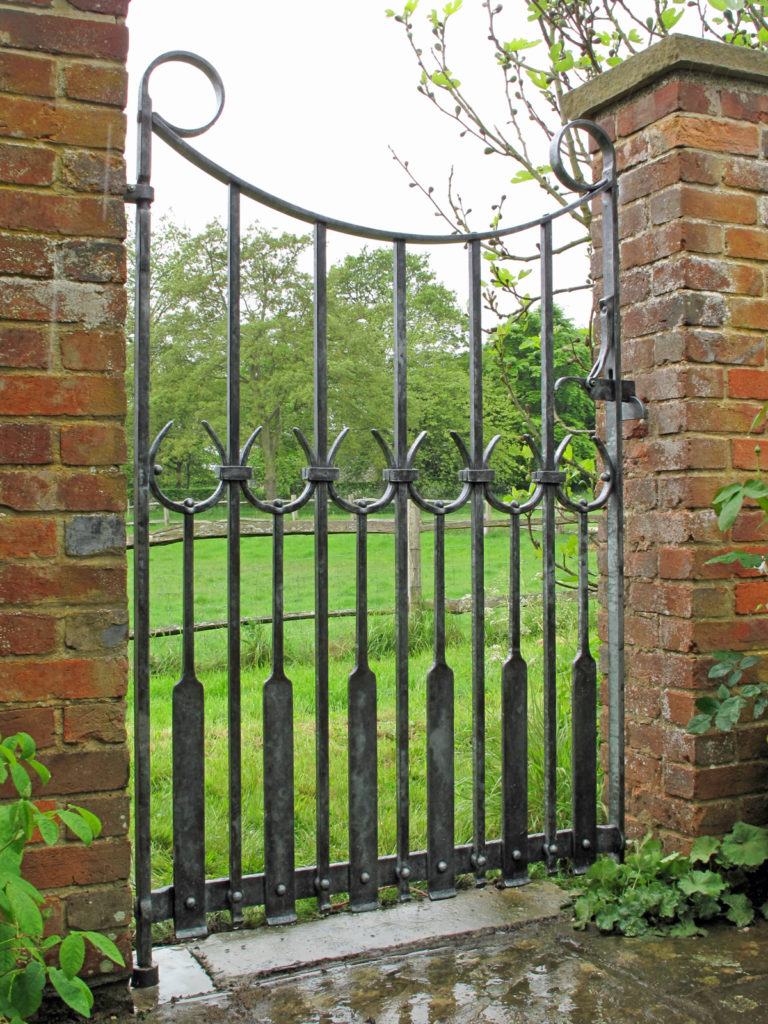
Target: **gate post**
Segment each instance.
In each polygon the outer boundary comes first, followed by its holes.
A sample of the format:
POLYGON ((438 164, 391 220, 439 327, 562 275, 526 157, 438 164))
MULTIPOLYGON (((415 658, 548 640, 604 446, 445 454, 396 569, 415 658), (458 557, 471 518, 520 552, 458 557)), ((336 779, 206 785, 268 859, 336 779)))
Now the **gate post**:
MULTIPOLYGON (((566 116, 597 119, 615 140, 618 161, 623 353, 624 374, 635 381, 649 418, 625 426, 627 830, 637 837, 653 827, 671 847, 686 847, 695 835, 724 832, 737 820, 766 822, 766 725, 747 723, 732 733, 711 732, 699 737, 685 733, 698 697, 713 690, 708 675, 716 650, 767 651, 768 623, 758 604, 768 601, 768 581, 732 578, 731 567, 706 563, 726 548, 710 503, 719 486, 754 474, 756 437, 748 435, 751 422, 768 395, 765 347, 768 311, 764 262, 768 256, 768 166, 768 57, 739 47, 673 35, 565 97, 566 116)), ((741 545, 767 544, 768 532, 757 528, 761 516, 747 514, 738 522, 733 540, 741 545)), ((767 662, 756 671, 768 679, 767 662)))
POLYGON ((125 722, 127 615, 125 537, 125 356, 124 147, 128 0, 35 0, 35 5, 0 11, 0 452, 0 733, 30 732, 53 776, 49 786, 34 791, 46 808, 74 803, 90 808, 102 820, 102 835, 87 849, 63 828, 57 845, 31 844, 24 857, 24 876, 48 894, 51 931, 80 928, 105 932, 118 943, 128 966, 124 972, 89 948, 84 973, 91 982, 125 980, 130 969, 131 896, 129 888, 128 755, 125 722))

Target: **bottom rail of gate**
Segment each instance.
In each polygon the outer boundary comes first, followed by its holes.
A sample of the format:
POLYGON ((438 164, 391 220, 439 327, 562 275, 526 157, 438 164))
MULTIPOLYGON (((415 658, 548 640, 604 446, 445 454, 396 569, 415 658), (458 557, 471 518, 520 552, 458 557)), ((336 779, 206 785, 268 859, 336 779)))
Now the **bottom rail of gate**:
MULTIPOLYGON (((521 859, 531 865, 554 857, 573 860, 575 838, 572 828, 557 831, 556 850, 546 845, 544 833, 528 835, 527 850, 520 851, 521 859)), ((232 903, 230 879, 225 878, 207 880, 205 884, 205 913, 229 911, 232 903)), ((151 923, 160 923, 174 918, 175 892, 173 884, 152 892, 151 923)), ((240 907, 259 907, 265 904, 265 874, 243 875, 240 907)), ((620 854, 623 848, 623 839, 619 829, 611 824, 597 827, 597 854, 620 854)), ((298 868, 294 875, 296 899, 311 899, 317 896, 317 869, 313 866, 298 868)), ((397 857, 393 855, 378 858, 378 889, 394 887, 398 884, 397 857)), ((330 892, 336 894, 350 892, 350 865, 348 861, 330 865, 330 892)), ((469 844, 454 847, 456 875, 473 875, 478 868, 473 859, 473 846, 469 844)), ((423 882, 428 879, 428 856, 426 850, 411 854, 409 883, 423 882)), ((486 872, 502 868, 502 841, 488 841, 486 848, 486 863, 482 866, 486 872)), ((439 890, 429 895, 434 899, 455 894, 439 890)), ((515 884, 524 884, 529 880, 525 876, 515 884)))

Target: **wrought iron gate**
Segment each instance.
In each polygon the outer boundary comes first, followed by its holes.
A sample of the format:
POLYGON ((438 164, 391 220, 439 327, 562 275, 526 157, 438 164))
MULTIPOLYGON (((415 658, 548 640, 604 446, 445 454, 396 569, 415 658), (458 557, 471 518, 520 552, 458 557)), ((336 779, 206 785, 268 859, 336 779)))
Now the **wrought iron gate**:
POLYGON ((269 923, 292 922, 297 898, 315 897, 320 910, 328 909, 333 893, 348 893, 352 911, 375 908, 380 887, 394 886, 405 900, 414 881, 426 881, 431 899, 453 896, 458 874, 473 874, 480 885, 490 869, 500 869, 504 886, 523 884, 531 862, 543 861, 552 871, 561 857, 583 872, 599 852, 619 853, 623 845, 623 582, 621 417, 632 414, 632 383, 620 380, 615 162, 611 141, 599 126, 582 120, 572 124, 593 136, 602 151, 602 178, 587 190, 569 177, 559 156, 564 131, 554 139, 550 161, 560 181, 579 194, 573 202, 534 222, 495 232, 434 236, 381 231, 326 218, 279 199, 221 168, 185 140, 209 129, 223 108, 223 83, 212 65, 194 54, 172 51, 154 60, 142 79, 139 116, 139 174, 126 199, 136 205, 135 432, 134 518, 135 834, 137 952, 134 985, 154 984, 150 924, 173 918, 178 937, 205 935, 207 911, 227 910, 237 925, 246 906, 264 906, 269 923), (208 428, 220 456, 215 489, 205 501, 170 501, 156 480, 156 455, 168 426, 152 441, 149 434, 150 161, 153 134, 228 189, 228 391, 226 444, 208 428), (248 458, 259 429, 242 442, 240 417, 240 203, 243 196, 314 226, 314 444, 297 434, 306 455, 303 493, 292 501, 265 501, 255 495, 248 458), (392 243, 394 295, 394 442, 391 449, 378 435, 386 456, 385 491, 378 500, 342 498, 335 485, 339 472, 334 464, 344 433, 328 447, 326 235, 331 231, 392 243), (443 502, 426 500, 418 491, 415 460, 421 437, 408 447, 406 408, 406 246, 423 244, 465 246, 469 263, 470 436, 467 444, 456 437, 464 461, 459 498, 443 502), (483 444, 481 257, 484 242, 539 226, 541 283, 542 441, 532 496, 522 504, 495 495, 490 458, 497 438, 483 444), (553 220, 599 197, 602 208, 602 342, 598 361, 581 385, 605 406, 605 439, 595 438, 604 466, 602 493, 594 501, 574 500, 565 490, 561 465, 566 441, 555 445, 553 346, 553 220), (229 875, 207 880, 205 868, 205 764, 203 687, 194 670, 194 516, 221 501, 228 508, 229 875), (150 807, 149 496, 183 515, 183 636, 181 677, 173 690, 173 885, 152 892, 150 807), (263 688, 264 871, 246 876, 242 871, 240 519, 240 495, 273 518, 272 666, 263 688), (314 866, 295 866, 292 687, 284 669, 284 517, 314 500, 315 600, 316 857, 314 866), (349 845, 345 863, 329 862, 329 758, 328 509, 331 502, 355 516, 357 535, 356 662, 348 682, 349 845), (368 664, 366 547, 368 516, 391 503, 395 516, 397 845, 395 854, 380 857, 377 836, 377 681, 368 664), (434 664, 427 677, 427 850, 411 851, 409 820, 407 510, 409 498, 434 518, 434 664), (444 520, 467 502, 471 510, 473 842, 456 846, 454 832, 454 679, 446 660, 444 597, 444 520), (500 837, 486 836, 484 502, 510 518, 509 653, 501 671, 502 824, 500 837), (520 648, 520 525, 523 514, 540 505, 543 524, 542 621, 545 752, 545 826, 542 834, 527 834, 527 667, 520 648), (558 503, 578 518, 578 649, 572 664, 572 824, 559 831, 556 814, 555 514, 558 503), (597 672, 588 637, 587 534, 590 513, 602 508, 605 516, 608 710, 608 824, 598 825, 596 809, 597 672), (175 127, 152 110, 148 79, 157 65, 177 60, 205 73, 216 93, 217 112, 209 124, 195 130, 175 127))

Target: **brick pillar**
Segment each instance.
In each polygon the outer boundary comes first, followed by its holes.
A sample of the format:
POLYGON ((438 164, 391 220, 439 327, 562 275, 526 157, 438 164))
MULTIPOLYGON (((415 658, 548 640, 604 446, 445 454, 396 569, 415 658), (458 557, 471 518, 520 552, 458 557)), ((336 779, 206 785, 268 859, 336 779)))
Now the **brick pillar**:
MULTIPOLYGON (((567 116, 597 119, 615 139, 619 172, 623 354, 625 376, 633 378, 648 412, 648 421, 625 426, 626 523, 627 767, 628 835, 640 835, 652 827, 672 846, 685 847, 692 836, 725 831, 737 819, 766 822, 766 725, 748 722, 734 733, 686 734, 697 696, 711 692, 712 653, 718 650, 767 651, 768 621, 757 605, 768 600, 768 584, 732 578, 730 566, 707 566, 707 560, 726 549, 710 504, 717 488, 755 470, 755 437, 748 436, 750 424, 768 395, 765 349, 768 314, 765 261, 768 256, 768 174, 768 57, 725 44, 674 35, 566 97, 567 116)), ((767 544, 768 532, 757 528, 761 516, 746 513, 733 532, 740 545, 767 544)), ((768 679, 768 662, 757 670, 768 679)))
MULTIPOLYGON (((53 775, 49 785, 37 791, 49 807, 73 802, 93 810, 103 822, 102 836, 87 849, 64 830, 56 847, 30 847, 23 865, 28 879, 50 894, 53 930, 72 927, 104 931, 117 941, 130 966, 131 899, 129 890, 128 759, 125 724, 127 617, 123 463, 125 459, 125 274, 124 161, 127 31, 124 23, 128 0, 26 0, 14 10, 4 3, 0 12, 0 678, 0 732, 29 731, 53 775)), ((91 952, 85 970, 95 980, 126 976, 91 952)))

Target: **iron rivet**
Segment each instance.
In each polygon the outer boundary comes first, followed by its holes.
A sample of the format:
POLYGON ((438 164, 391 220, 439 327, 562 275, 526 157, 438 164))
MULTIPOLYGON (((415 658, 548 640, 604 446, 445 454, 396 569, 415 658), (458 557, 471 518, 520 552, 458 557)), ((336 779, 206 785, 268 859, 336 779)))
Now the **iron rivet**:
POLYGON ((363 871, 360 876, 360 880, 363 885, 367 884, 370 880, 371 877, 368 871, 363 871))
POLYGON ((276 887, 275 891, 277 895, 282 897, 286 894, 287 890, 285 884, 279 883, 276 887))
POLYGON ((231 899, 233 903, 237 903, 243 901, 243 894, 240 890, 232 892, 231 899))
POLYGON ((163 472, 163 466, 160 464, 155 464, 153 467, 153 471, 155 475, 161 475, 163 472))
POLYGON ((320 882, 320 889, 324 891, 330 891, 330 882, 328 878, 323 878, 320 882))
POLYGON ((483 868, 487 864, 487 860, 486 856, 481 854, 481 855, 477 856, 476 861, 476 866, 479 868, 483 868))
POLYGON ((514 850, 513 851, 512 856, 513 860, 518 861, 522 860, 522 854, 520 850, 516 849, 514 850))
POLYGON ((194 896, 190 896, 186 898, 185 903, 185 907, 191 910, 195 908, 197 904, 196 905, 196 900, 194 896))
POLYGON ((558 851, 558 847, 556 843, 552 843, 548 848, 548 852, 553 855, 557 853, 558 851))
POLYGON ((591 848, 591 844, 590 839, 586 838, 582 840, 582 844, 583 849, 587 850, 591 848))
POLYGON ((440 873, 444 873, 447 869, 448 866, 446 861, 442 860, 437 863, 437 871, 440 873))
POLYGON ((193 508, 195 504, 195 500, 191 496, 184 499, 183 504, 188 508, 193 508))
POLYGON ((406 866, 399 869, 399 876, 404 879, 408 879, 411 873, 410 868, 406 866))

